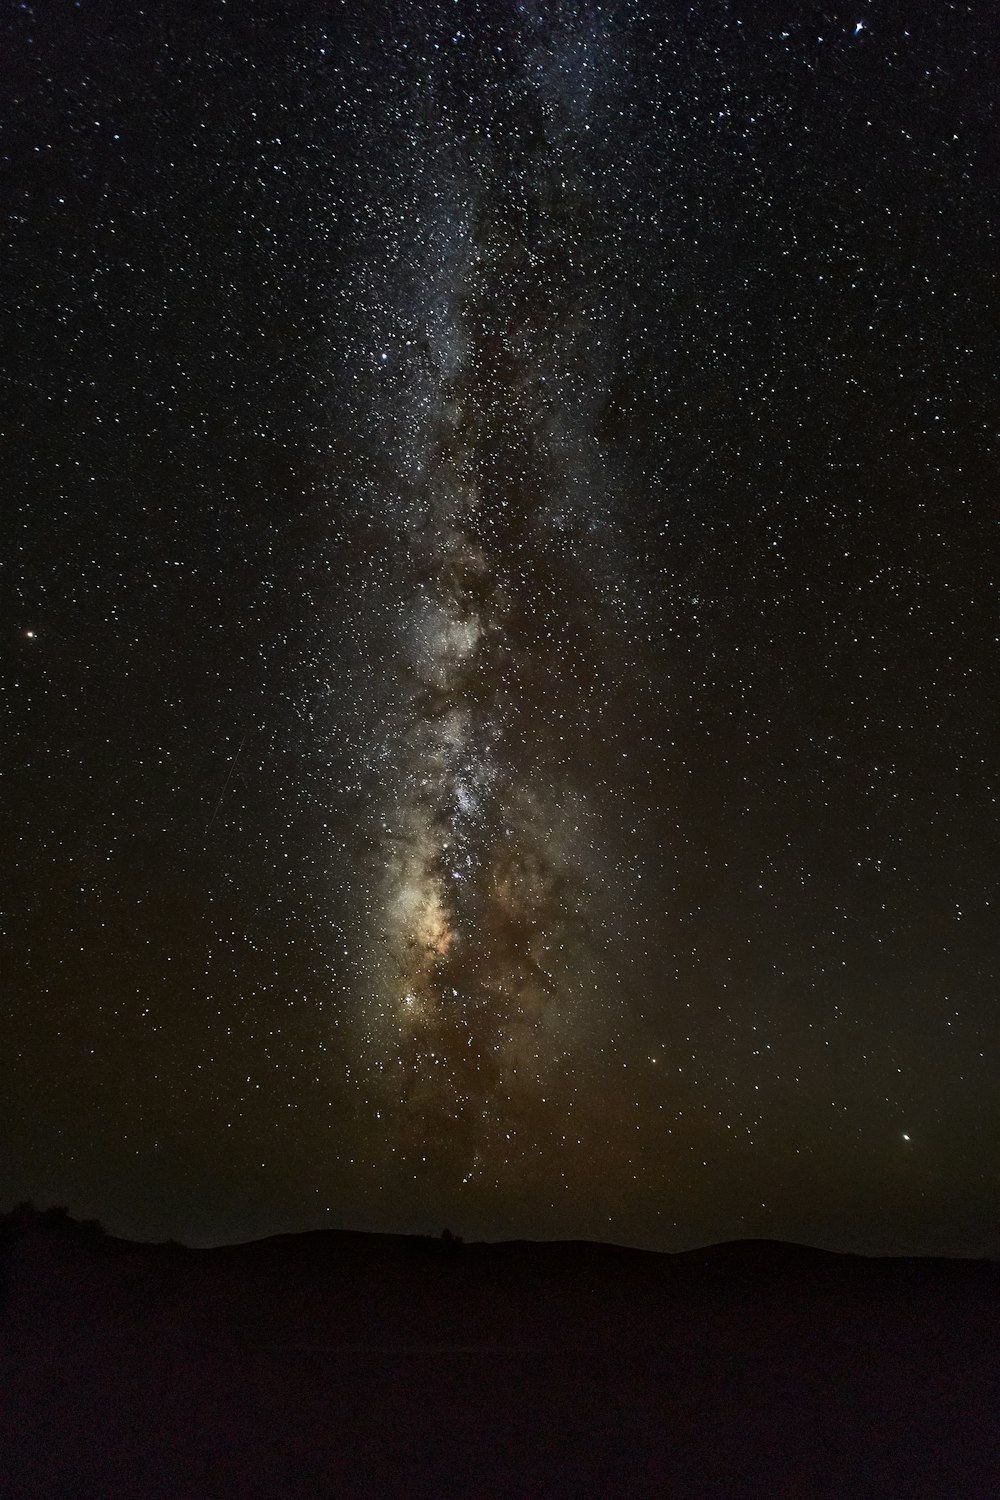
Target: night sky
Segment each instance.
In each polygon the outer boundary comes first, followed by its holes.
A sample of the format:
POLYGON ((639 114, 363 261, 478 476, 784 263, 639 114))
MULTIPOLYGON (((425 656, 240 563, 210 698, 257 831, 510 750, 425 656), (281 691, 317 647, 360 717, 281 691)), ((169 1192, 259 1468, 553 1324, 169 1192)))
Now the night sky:
POLYGON ((275 4, 40 2, 5 6, 0 31, 4 751, 0 1042, 0 1202, 63 1203, 121 1233, 210 1243, 320 1226, 599 1239, 672 1249, 758 1235, 872 1252, 1000 1253, 997 732, 997 25, 992 4, 609 3, 495 0, 275 4))

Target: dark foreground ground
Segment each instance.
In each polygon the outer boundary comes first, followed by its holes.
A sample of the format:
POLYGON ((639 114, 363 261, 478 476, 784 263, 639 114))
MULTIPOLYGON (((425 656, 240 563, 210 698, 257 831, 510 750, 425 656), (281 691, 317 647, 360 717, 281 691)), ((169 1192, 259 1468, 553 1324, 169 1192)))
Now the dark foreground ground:
POLYGON ((961 1500, 1000 1496, 1000 1266, 989 1263, 868 1260, 773 1244, 747 1242, 674 1257, 586 1244, 460 1246, 434 1241, 331 1233, 286 1237, 213 1252, 130 1244, 31 1216, 8 1235, 0 1328, 0 1494, 20 1500, 114 1497, 413 1497, 828 1497, 946 1497, 961 1500))

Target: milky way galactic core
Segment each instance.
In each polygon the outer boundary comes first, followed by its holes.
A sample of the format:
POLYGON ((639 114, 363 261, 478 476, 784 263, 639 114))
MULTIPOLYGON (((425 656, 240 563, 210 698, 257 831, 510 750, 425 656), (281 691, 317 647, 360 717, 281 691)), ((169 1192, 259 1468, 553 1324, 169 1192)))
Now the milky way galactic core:
POLYGON ((465 1142, 473 1161, 486 1135, 504 1131, 597 1015, 609 979, 601 942, 601 806, 593 791, 592 738, 610 733, 602 719, 611 691, 609 657, 625 660, 614 613, 613 460, 597 430, 619 330, 614 317, 615 222, 601 152, 588 146, 593 115, 617 101, 607 88, 606 40, 595 15, 543 27, 525 14, 518 37, 520 64, 508 75, 496 137, 453 129, 441 94, 409 136, 417 234, 409 305, 402 307, 404 368, 384 413, 400 482, 397 569, 406 600, 399 640, 399 730, 392 787, 379 819, 385 877, 371 937, 379 980, 377 1002, 367 1021, 376 1067, 403 1110, 402 1136, 412 1145, 444 1132, 465 1142))

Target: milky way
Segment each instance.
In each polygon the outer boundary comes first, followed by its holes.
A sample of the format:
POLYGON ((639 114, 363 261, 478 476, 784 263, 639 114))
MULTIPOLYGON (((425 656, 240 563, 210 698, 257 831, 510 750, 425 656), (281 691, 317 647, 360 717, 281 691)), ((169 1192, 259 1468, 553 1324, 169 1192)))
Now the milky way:
POLYGON ((380 984, 371 1037, 377 1067, 402 1107, 401 1135, 411 1146, 446 1134, 476 1153, 492 1132, 505 1133, 599 1010, 602 964, 593 887, 605 880, 587 745, 608 702, 609 657, 621 652, 603 583, 612 536, 614 464, 596 430, 607 389, 615 332, 610 318, 613 242, 588 140, 594 110, 603 107, 600 29, 579 18, 555 28, 525 21, 514 39, 522 51, 507 81, 504 128, 497 143, 431 124, 415 136, 423 168, 417 184, 418 267, 411 291, 409 357, 400 391, 399 588, 405 601, 399 635, 401 725, 396 770, 381 820, 384 882, 372 938, 380 984))

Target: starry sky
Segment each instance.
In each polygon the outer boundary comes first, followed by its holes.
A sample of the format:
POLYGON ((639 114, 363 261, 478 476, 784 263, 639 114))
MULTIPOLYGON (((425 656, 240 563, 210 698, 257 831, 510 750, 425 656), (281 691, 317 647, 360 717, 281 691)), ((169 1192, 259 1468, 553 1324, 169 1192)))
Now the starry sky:
POLYGON ((992 6, 525 0, 115 4, 10 4, 0 20, 4 703, 0 1201, 60 1202, 123 1233, 205 1244, 320 1226, 611 1240, 666 1249, 755 1235, 875 1252, 1000 1254, 1000 1135, 996 764, 996 19, 992 6))

